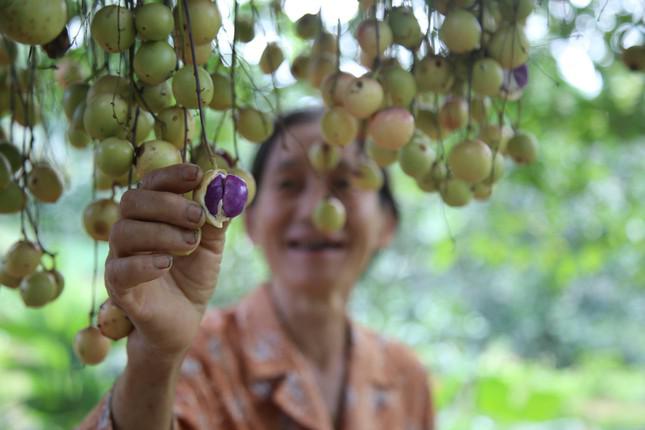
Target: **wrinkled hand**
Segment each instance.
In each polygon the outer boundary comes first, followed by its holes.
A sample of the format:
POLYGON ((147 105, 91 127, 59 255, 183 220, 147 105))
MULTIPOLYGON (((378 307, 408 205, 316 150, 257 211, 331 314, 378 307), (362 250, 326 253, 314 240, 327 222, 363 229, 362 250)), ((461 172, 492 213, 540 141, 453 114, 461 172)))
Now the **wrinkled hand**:
POLYGON ((113 226, 109 240, 110 252, 106 262, 105 279, 108 292, 112 299, 128 316, 135 327, 128 340, 128 354, 154 354, 160 357, 176 358, 182 356, 192 343, 197 333, 201 319, 217 282, 224 245, 225 229, 218 229, 205 223, 205 214, 199 204, 187 199, 182 195, 199 187, 203 174, 196 165, 181 164, 154 171, 144 177, 140 189, 126 191, 120 202, 121 219, 113 226))

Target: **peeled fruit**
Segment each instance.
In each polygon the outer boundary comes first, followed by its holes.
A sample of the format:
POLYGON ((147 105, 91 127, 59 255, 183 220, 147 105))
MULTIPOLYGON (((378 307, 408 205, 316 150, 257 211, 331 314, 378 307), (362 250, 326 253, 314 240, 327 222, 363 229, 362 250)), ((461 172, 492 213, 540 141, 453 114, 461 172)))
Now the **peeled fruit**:
POLYGON ((484 58, 479 60, 474 64, 472 74, 472 87, 475 92, 481 95, 488 96, 495 96, 499 94, 504 78, 503 70, 497 61, 490 58, 484 58))
POLYGON ((527 62, 528 58, 529 45, 528 40, 522 27, 518 25, 507 25, 500 28, 492 37, 488 45, 488 50, 492 58, 498 61, 501 66, 505 69, 513 69, 527 62))
POLYGON ((4 155, 8 161, 11 167, 13 173, 17 172, 22 166, 22 156, 18 148, 10 143, 5 141, 6 142, 0 142, 0 154, 4 155))
POLYGON ((368 56, 376 56, 383 53, 392 43, 393 39, 392 31, 387 23, 373 19, 366 19, 360 23, 357 30, 356 37, 361 48, 368 56))
POLYGON ((370 116, 379 109, 383 101, 383 90, 380 84, 377 80, 367 77, 355 78, 349 86, 346 94, 343 100, 343 104, 347 111, 357 118, 362 119, 366 118, 370 116))
MULTIPOLYGON (((192 65, 187 65, 177 71, 172 80, 172 88, 178 105, 190 109, 197 109, 199 105, 197 93, 197 85, 194 74, 194 70, 192 65)), ((202 107, 206 107, 211 101, 213 97, 213 83, 209 74, 204 68, 197 66, 199 81, 199 90, 201 103, 202 107)))
POLYGON ((457 54, 463 54, 474 50, 480 48, 481 27, 476 17, 471 13, 462 9, 455 9, 448 13, 440 29, 439 34, 441 38, 445 43, 450 51, 457 54))
POLYGON ((127 336, 131 333, 134 328, 133 324, 123 311, 113 303, 111 299, 107 299, 100 307, 98 312, 97 325, 99 330, 102 335, 113 340, 118 340, 127 336))
POLYGON ((461 180, 453 178, 443 181, 440 188, 440 193, 443 201, 449 206, 454 207, 461 207, 467 205, 472 199, 473 195, 469 184, 461 180))
POLYGON ((411 73, 399 66, 386 67, 381 74, 380 79, 384 92, 386 103, 391 106, 408 107, 416 95, 417 88, 414 76, 411 73))
POLYGON ((509 140, 507 147, 507 153, 517 164, 529 164, 534 162, 537 157, 537 141, 534 135, 524 132, 518 132, 514 137, 509 140))
POLYGON ((219 110, 225 110, 232 107, 232 95, 231 82, 229 77, 221 73, 216 73, 211 74, 211 78, 213 83, 213 97, 209 105, 212 109, 219 110))
POLYGON ((450 152, 448 159, 448 163, 451 171, 455 177, 464 181, 472 184, 480 182, 488 177, 491 171, 492 165, 492 153, 490 149, 486 144, 479 140, 465 140, 455 145, 450 152))
POLYGON ((439 122, 442 129, 450 132, 464 127, 468 121, 468 107, 467 103, 464 99, 457 97, 447 99, 439 113, 439 122))
POLYGON ((42 307, 53 299, 56 293, 56 287, 52 277, 47 272, 39 271, 27 276, 21 281, 20 288, 20 293, 23 301, 27 307, 33 307, 35 308, 42 307))
POLYGON ((108 339, 102 335, 98 329, 94 327, 87 327, 77 333, 74 342, 74 350, 76 355, 81 363, 89 365, 93 365, 98 364, 104 360, 108 353, 110 348, 110 343, 108 339))
MULTIPOLYGON (((221 26, 221 16, 216 3, 209 0, 200 0, 198 1, 188 1, 188 8, 191 26, 193 42, 196 45, 202 45, 211 42, 215 37, 221 26)), ((183 2, 179 2, 174 11, 175 25, 185 41, 189 41, 189 36, 188 21, 185 16, 183 2)))
POLYGON ((329 234, 339 231, 344 227, 346 220, 346 211, 344 206, 340 200, 334 197, 329 197, 320 201, 314 211, 313 218, 312 220, 315 227, 322 232, 329 234))
POLYGON ((135 25, 137 34, 141 40, 145 42, 150 41, 165 41, 173 30, 174 24, 174 20, 172 12, 168 7, 160 3, 147 3, 135 9, 135 25))
POLYGON ((256 194, 257 189, 257 185, 255 179, 251 173, 244 169, 239 167, 236 167, 229 169, 229 174, 237 176, 243 180, 246 184, 247 188, 247 197, 246 206, 250 205, 254 198, 256 194))
POLYGON ((89 89, 89 85, 82 83, 75 83, 68 86, 65 90, 63 94, 63 108, 66 116, 69 121, 71 121, 73 117, 75 111, 79 105, 85 102, 87 94, 89 89))
POLYGON ((118 96, 107 94, 100 94, 88 100, 83 117, 84 128, 88 135, 95 139, 104 139, 119 134, 123 128, 127 125, 128 107, 125 101, 118 96))
POLYGON ((140 102, 141 108, 154 113, 159 113, 164 109, 173 106, 174 102, 170 81, 167 80, 157 85, 144 85, 141 90, 140 97, 140 102))
POLYGON ((342 154, 340 148, 324 143, 317 143, 310 146, 308 150, 308 159, 315 171, 319 173, 325 173, 334 170, 339 164, 342 154))
POLYGON ((389 12, 387 17, 389 26, 392 32, 393 42, 409 49, 415 49, 420 45, 423 35, 419 24, 414 15, 412 8, 406 7, 393 7, 389 12))
POLYGON ((273 134, 274 126, 273 122, 268 114, 259 111, 253 108, 241 108, 236 112, 238 113, 237 124, 237 132, 243 137, 253 143, 262 143, 273 134))
POLYGON ((4 261, 4 269, 7 274, 17 278, 23 278, 33 273, 41 262, 42 252, 38 245, 34 243, 25 240, 21 240, 13 244, 11 248, 6 253, 4 261))
POLYGON ((272 74, 277 70, 284 60, 284 55, 281 49, 277 43, 273 42, 268 43, 263 52, 260 59, 259 66, 263 73, 268 74, 272 74))
POLYGON ((354 141, 358 133, 358 120, 353 116, 343 107, 337 106, 330 109, 326 110, 321 120, 321 131, 324 141, 330 144, 340 146, 346 146, 354 141))
POLYGON ((4 265, 5 265, 4 261, 0 260, 0 284, 13 289, 18 288, 23 278, 13 276, 6 272, 4 265))
POLYGON ((167 80, 174 72, 177 59, 174 49, 165 41, 155 41, 142 44, 135 54, 133 64, 136 75, 143 82, 149 85, 157 85, 167 80))
POLYGON ((636 45, 625 49, 622 53, 622 61, 630 70, 635 71, 645 71, 645 46, 640 46, 636 45))
POLYGON ((0 32, 14 41, 28 45, 40 45, 48 43, 61 33, 67 21, 67 6, 65 0, 16 0, 0 2, 0 32))
POLYGON ((449 90, 453 84, 454 80, 454 72, 447 58, 431 55, 421 60, 414 68, 414 75, 418 89, 421 91, 429 91, 443 93, 449 90))
POLYGON ((296 28, 296 33, 300 38, 305 39, 312 39, 316 37, 323 29, 321 19, 318 14, 305 14, 297 20, 295 24, 296 28))
POLYGON ((27 180, 27 184, 30 191, 33 196, 40 201, 46 203, 54 203, 59 199, 63 191, 63 184, 57 172, 47 163, 39 163, 34 165, 29 173, 27 180))
POLYGON ((183 149, 186 139, 190 142, 193 136, 195 126, 192 114, 178 107, 172 107, 162 110, 157 117, 157 122, 155 125, 155 134, 157 138, 171 143, 179 149, 183 149))
POLYGON ((386 167, 390 165, 395 162, 398 158, 399 154, 399 150, 393 150, 384 148, 379 146, 374 143, 372 139, 368 139, 366 145, 366 152, 368 156, 372 159, 381 167, 386 167))
POLYGON ((113 137, 110 137, 100 142, 97 147, 95 154, 95 160, 99 169, 106 174, 112 177, 118 177, 127 173, 132 165, 134 154, 134 149, 129 141, 113 137))
POLYGON ((119 218, 119 207, 112 199, 100 199, 89 204, 85 209, 83 215, 83 221, 86 232, 95 240, 100 241, 108 241, 112 226, 116 223, 119 218))
POLYGON ((248 16, 238 16, 235 25, 235 39, 240 42, 247 43, 253 40, 255 36, 254 21, 252 17, 248 16))
POLYGON ((233 174, 228 174, 222 170, 210 170, 205 172, 200 186, 195 191, 193 199, 200 203, 206 212, 206 219, 208 223, 218 228, 222 228, 226 222, 242 213, 247 203, 248 193, 247 183, 241 178, 233 174))
POLYGON ((5 189, 11 183, 12 175, 12 169, 10 164, 8 160, 4 155, 0 153, 0 190, 5 189))
POLYGON ((384 109, 375 114, 370 120, 367 127, 367 134, 373 140, 376 145, 386 149, 395 150, 401 148, 410 141, 414 133, 415 127, 414 116, 406 109, 398 107, 393 107, 384 109))
POLYGON ((329 75, 323 80, 320 90, 326 107, 331 107, 337 105, 342 105, 344 97, 348 90, 348 89, 355 77, 348 73, 340 71, 329 75))
POLYGON ((25 194, 16 182, 10 182, 4 189, 0 189, 0 214, 16 213, 22 211, 26 204, 26 198, 25 194))
POLYGON ((366 158, 359 161, 353 174, 352 179, 352 185, 357 188, 369 191, 378 191, 383 186, 384 178, 382 170, 374 160, 366 158))
POLYGON ((135 40, 136 31, 132 12, 127 8, 115 5, 111 5, 101 8, 95 15, 91 24, 91 33, 94 40, 106 51, 112 53, 122 52, 132 46, 135 40))
POLYGON ((429 173, 435 160, 436 156, 434 151, 429 145, 429 141, 416 134, 411 141, 401 148, 399 155, 399 164, 404 173, 416 179, 422 178, 429 173))
POLYGON ((140 180, 148 173, 154 170, 182 163, 182 158, 179 149, 171 143, 160 140, 152 140, 143 143, 137 150, 137 157, 135 166, 137 176, 140 180))
POLYGON ((64 289, 65 283, 63 275, 58 271, 54 269, 47 272, 47 273, 51 278, 55 288, 54 294, 51 301, 56 300, 62 293, 64 289))

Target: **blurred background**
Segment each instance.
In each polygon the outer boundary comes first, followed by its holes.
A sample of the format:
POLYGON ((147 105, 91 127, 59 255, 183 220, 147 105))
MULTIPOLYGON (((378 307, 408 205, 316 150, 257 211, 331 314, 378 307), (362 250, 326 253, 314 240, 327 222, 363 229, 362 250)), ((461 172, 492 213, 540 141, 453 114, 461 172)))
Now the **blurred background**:
MULTIPOLYGON (((642 43, 645 6, 641 0, 557 0, 543 3, 526 25, 532 48, 529 85, 517 115, 523 129, 533 132, 539 140, 539 162, 527 167, 509 169, 490 200, 457 210, 443 205, 436 194, 425 194, 395 166, 391 171, 402 210, 402 221, 395 244, 378 258, 353 295, 351 307, 356 319, 414 347, 431 373, 438 413, 438 428, 445 430, 645 430, 645 137, 645 75, 629 72, 616 56, 621 47, 642 43)), ((26 309, 15 291, 0 288, 0 429, 72 429, 108 389, 125 364, 124 341, 115 342, 107 361, 96 367, 81 367, 71 348, 74 334, 87 324, 95 276, 98 304, 106 297, 101 275, 107 245, 97 247, 83 231, 80 212, 91 197, 91 153, 71 150, 63 140, 65 123, 50 123, 50 153, 67 174, 67 191, 56 206, 40 206, 42 237, 49 248, 59 251, 59 266, 67 281, 62 298, 42 309, 26 309)), ((245 234, 240 219, 229 229, 222 276, 212 306, 225 306, 236 302, 266 276, 265 265, 245 234)), ((19 216, 0 217, 0 251, 4 252, 20 236, 19 216)), ((293 107, 317 103, 310 89, 299 85, 284 86, 284 106, 293 107)), ((307 12, 317 12, 321 2, 293 2, 284 5, 292 20, 307 12)), ((221 136, 224 147, 231 141, 232 129, 226 121, 221 136)), ((245 144, 243 161, 248 168, 254 148, 245 144)), ((210 113, 208 129, 214 129, 218 116, 210 113)), ((254 57, 252 45, 244 55, 254 57)))

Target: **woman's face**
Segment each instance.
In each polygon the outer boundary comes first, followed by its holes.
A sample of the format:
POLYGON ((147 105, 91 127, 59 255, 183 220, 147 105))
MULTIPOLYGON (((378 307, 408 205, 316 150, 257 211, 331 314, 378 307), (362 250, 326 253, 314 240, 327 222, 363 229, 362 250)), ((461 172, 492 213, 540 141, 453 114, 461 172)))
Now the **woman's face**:
POLYGON ((307 289, 312 293, 324 295, 334 291, 348 291, 361 275, 374 252, 388 244, 395 230, 394 216, 380 204, 378 192, 361 190, 351 187, 351 170, 360 158, 356 146, 344 147, 342 161, 335 170, 323 175, 316 173, 311 167, 307 158, 307 151, 311 145, 323 142, 317 120, 291 126, 283 138, 275 143, 267 160, 260 189, 253 206, 247 210, 246 219, 247 229, 252 239, 263 251, 271 271, 272 280, 290 288, 307 289), (312 217, 317 204, 328 195, 333 195, 342 201, 346 209, 347 219, 345 226, 341 231, 331 234, 322 233, 313 226, 312 217))

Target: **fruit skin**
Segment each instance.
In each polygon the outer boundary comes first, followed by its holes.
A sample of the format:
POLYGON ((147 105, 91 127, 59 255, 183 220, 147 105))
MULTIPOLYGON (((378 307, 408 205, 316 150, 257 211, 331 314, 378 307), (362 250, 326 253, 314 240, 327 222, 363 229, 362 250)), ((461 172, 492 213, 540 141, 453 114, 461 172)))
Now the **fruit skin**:
POLYGON ((389 11, 388 18, 388 23, 392 32, 393 42, 409 49, 416 49, 419 45, 423 37, 419 24, 415 17, 412 9, 408 7, 394 7, 389 11))
POLYGON ((137 34, 143 42, 151 41, 165 41, 174 28, 174 20, 172 12, 168 7, 160 3, 147 3, 135 9, 135 25, 137 34))
POLYGON ((301 81, 307 79, 309 72, 309 66, 311 58, 305 54, 299 54, 293 61, 290 68, 291 73, 293 77, 297 80, 301 81))
POLYGON ((440 193, 443 201, 449 206, 454 207, 461 207, 466 205, 471 201, 473 196, 468 183, 458 179, 453 178, 442 182, 440 189, 440 193))
POLYGON ((42 202, 47 203, 54 203, 61 197, 63 190, 63 185, 58 173, 48 164, 44 163, 40 163, 33 166, 28 176, 27 184, 32 195, 42 202))
POLYGON ((260 59, 259 66, 263 73, 268 74, 272 74, 277 70, 284 60, 284 55, 279 45, 274 42, 270 42, 272 43, 268 43, 263 52, 260 59))
POLYGON ((333 54, 323 53, 321 54, 313 55, 310 59, 307 66, 307 78, 310 84, 315 88, 319 88, 327 76, 333 74, 336 70, 336 58, 333 54))
POLYGON ((8 275, 18 278, 23 278, 33 273, 41 262, 42 252, 40 248, 34 243, 25 240, 21 240, 13 244, 5 255, 4 264, 4 269, 8 275))
POLYGON ((186 137, 189 144, 192 139, 195 127, 193 116, 190 112, 184 113, 183 109, 179 107, 172 107, 162 110, 157 117, 157 121, 155 124, 155 136, 159 139, 169 142, 179 149, 183 149, 186 137))
POLYGON ((514 137, 510 139, 507 145, 507 154, 518 164, 531 164, 537 159, 537 140, 533 134, 525 132, 518 132, 514 137))
POLYGON ((134 149, 129 141, 113 137, 110 137, 100 142, 96 149, 95 156, 96 163, 99 169, 106 174, 114 178, 117 178, 127 173, 132 165, 134 154, 134 149))
POLYGON ((438 117, 441 128, 446 131, 449 132, 462 128, 468 123, 468 106, 465 100, 459 97, 454 97, 447 100, 441 108, 438 117))
POLYGON ((389 25, 385 22, 379 21, 375 19, 366 19, 360 23, 357 30, 356 37, 361 48, 369 57, 374 57, 383 53, 392 43, 393 39, 393 35, 389 25))
POLYGON ((480 47, 481 27, 476 17, 469 12, 462 9, 456 9, 448 13, 439 32, 441 38, 446 44, 451 52, 458 54, 467 53, 480 47))
POLYGON ((348 90, 348 89, 355 77, 347 72, 338 71, 338 72, 328 75, 323 81, 320 89, 324 102, 327 107, 331 107, 343 104, 343 99, 348 90))
POLYGON ((408 143, 414 134, 415 124, 414 118, 410 112, 406 109, 398 107, 393 107, 384 109, 375 114, 370 120, 367 127, 367 134, 374 142, 374 144, 383 148, 393 150, 398 150, 408 143))
POLYGON ((167 108, 168 108, 174 105, 174 95, 173 97, 170 81, 167 80, 159 84, 151 86, 149 85, 144 85, 141 89, 138 98, 139 104, 141 108, 156 114, 167 108))
MULTIPOLYGON (((202 0, 198 1, 189 1, 188 5, 193 41, 195 45, 202 45, 211 42, 216 36, 221 26, 221 16, 216 3, 209 0, 202 0)), ((184 41, 184 43, 189 43, 190 38, 188 29, 187 20, 185 19, 183 2, 179 2, 174 9, 175 26, 180 36, 184 41)))
POLYGON ((100 306, 97 319, 97 325, 102 335, 113 340, 118 340, 127 336, 131 333, 134 327, 127 315, 108 298, 104 303, 100 306))
POLYGON ((233 174, 228 174, 224 170, 218 169, 206 171, 199 187, 195 190, 193 199, 201 204, 206 213, 206 221, 217 228, 221 228, 231 219, 241 214, 248 202, 248 188, 245 180, 233 174))
POLYGON ((142 144, 137 151, 137 157, 135 167, 136 175, 139 180, 143 178, 148 173, 154 170, 182 163, 182 158, 179 149, 171 143, 161 140, 150 140, 142 144))
POLYGON ((366 158, 359 161, 355 171, 353 173, 351 181, 353 186, 360 189, 369 191, 370 190, 378 191, 382 187, 384 180, 383 172, 378 164, 373 160, 369 158, 366 158))
POLYGON ((89 97, 83 116, 83 122, 86 133, 93 138, 100 140, 117 135, 126 124, 127 119, 128 109, 126 102, 121 98, 117 96, 108 94, 100 94, 90 99, 89 97))
POLYGON ((89 85, 82 83, 73 83, 66 88, 63 94, 63 108, 66 116, 69 121, 71 121, 73 117, 75 111, 80 104, 85 102, 87 94, 89 90, 89 85))
POLYGON ((235 36, 236 40, 243 43, 247 43, 253 40, 255 36, 254 21, 252 17, 244 16, 238 16, 236 21, 235 36))
POLYGON ((395 162, 398 158, 399 154, 399 150, 392 150, 380 147, 381 146, 376 145, 372 139, 368 139, 366 145, 366 149, 367 155, 377 163, 381 167, 386 167, 390 165, 395 162))
POLYGON ((0 260, 0 284, 10 288, 14 289, 19 287, 22 280, 22 278, 13 276, 6 272, 4 260, 0 260))
POLYGON ((110 343, 108 339, 102 335, 96 327, 88 327, 78 332, 74 340, 74 350, 76 355, 81 363, 91 365, 98 364, 104 360, 108 353, 110 348, 110 343))
POLYGON ((358 133, 358 122, 355 117, 350 114, 346 109, 340 106, 336 106, 325 111, 321 121, 321 133, 326 143, 339 146, 346 146, 354 141, 358 133))
POLYGON ((367 77, 360 77, 352 81, 343 100, 343 105, 351 114, 360 119, 364 119, 372 115, 382 104, 384 95, 383 90, 380 84, 377 80, 367 77))
POLYGON ((53 300, 57 290, 52 277, 47 272, 39 271, 27 276, 23 279, 20 285, 20 293, 23 301, 27 307, 39 308, 53 300))
POLYGON ((534 9, 535 7, 535 0, 499 0, 499 9, 504 18, 509 21, 515 23, 520 22, 524 22, 534 9))
POLYGON ((389 106, 408 107, 411 103, 416 95, 417 91, 417 87, 415 79, 411 73, 399 66, 392 66, 384 69, 381 74, 380 79, 384 92, 385 101, 389 106))
POLYGON ((344 227, 346 220, 346 211, 344 206, 340 200, 334 197, 328 197, 328 198, 321 200, 315 209, 312 220, 315 227, 324 233, 330 234, 339 231, 344 227))
POLYGON ((116 53, 124 51, 134 44, 136 31, 132 12, 127 8, 115 5, 111 5, 101 8, 95 15, 91 24, 91 34, 95 41, 105 50, 110 53, 116 53))
POLYGON ((59 271, 53 269, 47 272, 55 286, 55 291, 53 296, 51 300, 52 301, 56 300, 62 293, 64 289, 65 283, 63 275, 59 271))
POLYGON ((10 182, 5 188, 0 190, 0 214, 7 214, 20 212, 26 207, 26 198, 25 194, 16 182, 10 182))
POLYGON ((487 47, 491 57, 498 61, 504 69, 513 69, 527 62, 529 47, 528 40, 522 27, 518 25, 507 25, 500 28, 492 37, 487 47))
POLYGON ((64 28, 67 21, 67 6, 65 0, 5 0, 0 3, 0 32, 17 42, 29 45, 39 45, 48 43, 58 36, 64 28))
POLYGON ((420 61, 414 68, 414 75, 418 89, 423 92, 428 91, 443 93, 447 92, 453 84, 454 80, 454 74, 453 69, 450 63, 446 58, 432 55, 429 55, 420 61))
POLYGON ((479 60, 474 64, 472 73, 472 82, 473 90, 480 95, 489 96, 495 96, 499 94, 504 78, 503 70, 499 63, 493 59, 489 58, 484 58, 479 60))
POLYGON ((453 147, 448 157, 448 164, 453 175, 457 178, 472 184, 480 182, 488 177, 491 171, 492 165, 492 153, 489 147, 483 142, 479 140, 464 140, 453 147))
POLYGON ((149 85, 158 85, 165 81, 173 74, 177 58, 174 50, 166 41, 154 41, 145 43, 138 49, 135 55, 133 64, 136 75, 143 82, 149 85))
POLYGON ((95 240, 100 241, 108 241, 111 229, 119 218, 119 207, 112 199, 100 199, 89 204, 85 209, 83 215, 83 221, 86 232, 95 240))
POLYGON ((401 148, 399 155, 399 164, 404 173, 416 179, 420 179, 429 173, 435 160, 436 156, 434 151, 429 145, 429 141, 416 134, 411 141, 401 148))
POLYGON ((238 113, 237 124, 237 132, 243 137, 253 143, 261 143, 271 136, 274 129, 274 125, 268 114, 264 113, 252 108, 241 108, 236 112, 238 113))
POLYGON ((324 173, 334 170, 339 163, 341 156, 341 150, 335 146, 323 143, 319 143, 310 146, 308 152, 308 159, 315 171, 319 173, 324 173))
POLYGON ((17 172, 22 166, 22 156, 20 152, 17 147, 6 141, 0 143, 0 154, 4 155, 9 162, 11 169, 13 173, 17 172))
POLYGON ((232 99, 231 82, 229 77, 221 73, 216 72, 210 75, 213 83, 213 89, 214 95, 209 105, 212 109, 219 110, 224 110, 229 109, 232 105, 232 99))
POLYGON ((106 94, 111 96, 116 95, 129 104, 132 92, 129 81, 123 77, 115 75, 104 75, 97 79, 94 84, 90 88, 86 97, 86 102, 91 103, 94 97, 102 94, 106 94))
POLYGON ((322 30, 322 26, 320 16, 316 14, 311 14, 307 13, 302 16, 296 21, 295 25, 296 29, 296 34, 301 38, 306 40, 315 38, 322 30))
MULTIPOLYGON (((196 93, 197 85, 194 74, 194 70, 192 65, 186 65, 176 72, 172 80, 172 88, 178 105, 190 109, 196 109, 199 107, 198 98, 196 93)), ((211 101, 213 97, 213 83, 209 74, 204 68, 197 66, 199 81, 199 88, 202 107, 206 107, 211 101)))

